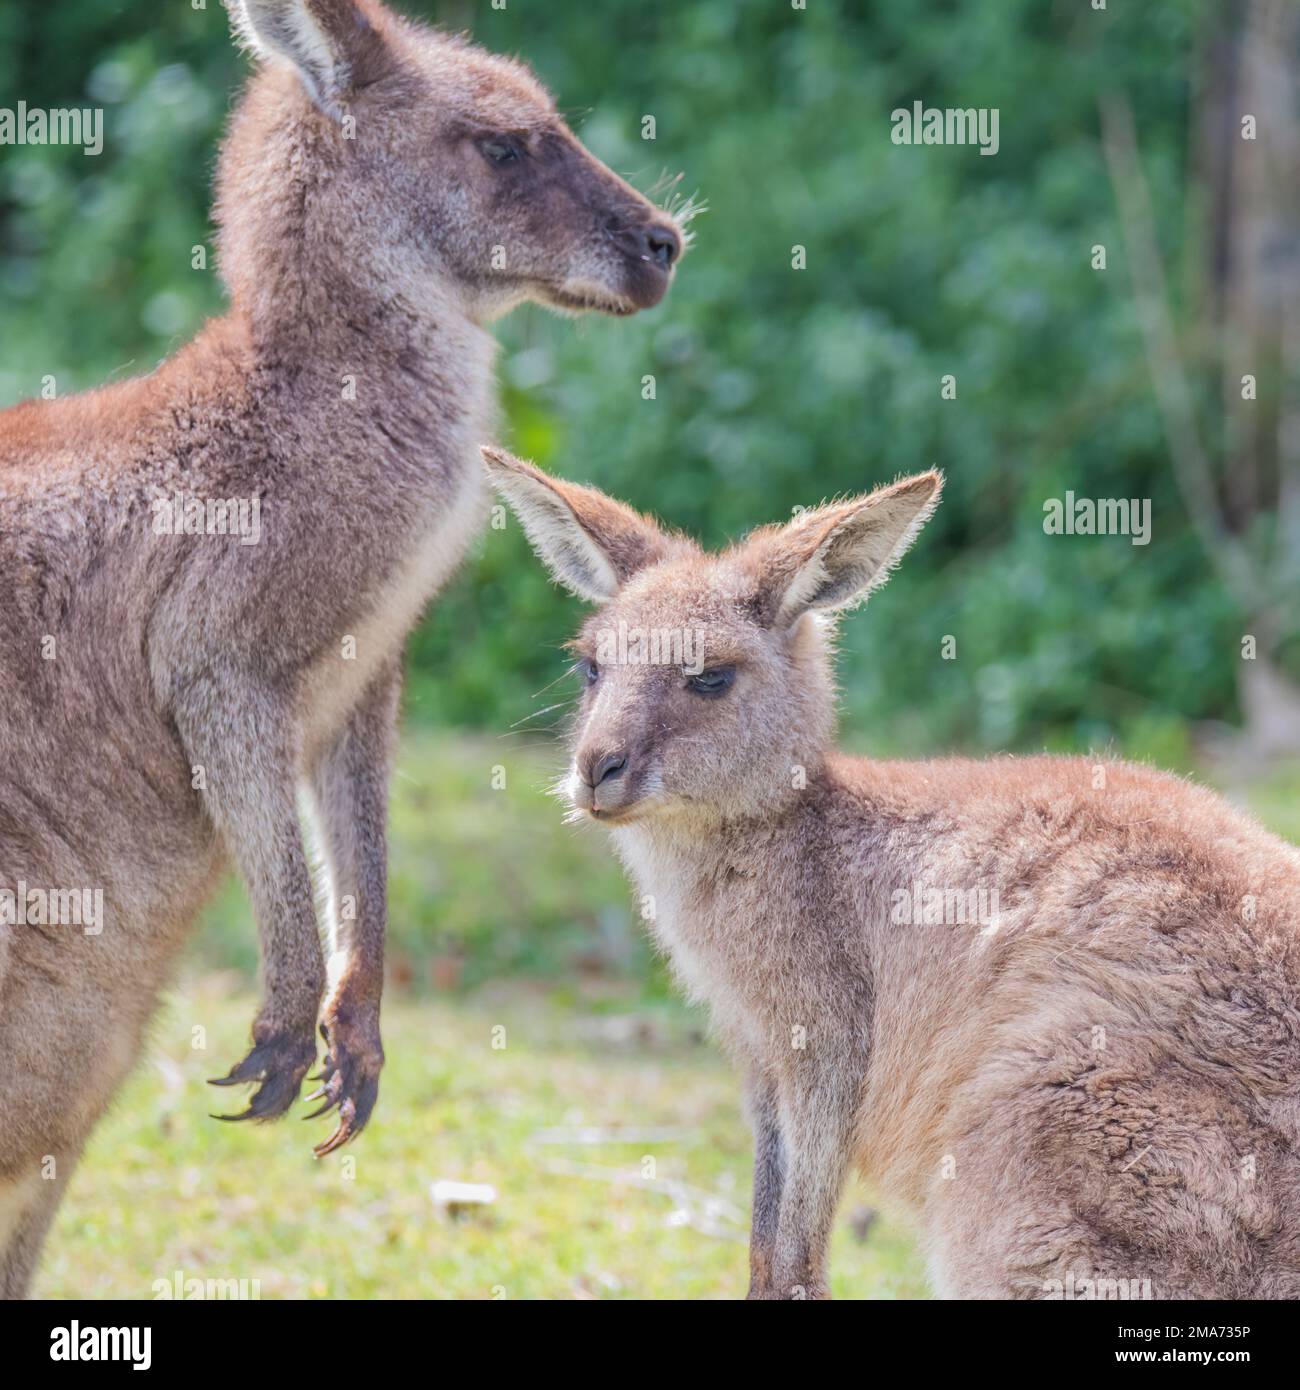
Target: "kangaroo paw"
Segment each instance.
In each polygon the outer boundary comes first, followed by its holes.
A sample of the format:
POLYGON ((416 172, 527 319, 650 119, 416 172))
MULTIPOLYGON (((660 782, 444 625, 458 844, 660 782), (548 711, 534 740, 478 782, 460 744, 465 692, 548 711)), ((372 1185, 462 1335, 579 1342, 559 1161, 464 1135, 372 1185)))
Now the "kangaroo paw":
POLYGON ((255 1044, 249 1054, 224 1077, 210 1080, 210 1084, 221 1086, 259 1083, 246 1111, 232 1115, 217 1115, 212 1118, 224 1120, 272 1119, 283 1115, 297 1098, 303 1078, 316 1057, 315 1041, 311 1034, 273 1034, 255 1044))
POLYGON ((327 1044, 326 1058, 320 1074, 321 1086, 305 1099, 323 1101, 319 1108, 304 1118, 314 1119, 338 1107, 338 1123, 334 1133, 312 1150, 319 1159, 339 1148, 360 1132, 369 1119, 377 1099, 380 1073, 384 1056, 377 1025, 359 1025, 339 1013, 321 1023, 321 1033, 327 1044))

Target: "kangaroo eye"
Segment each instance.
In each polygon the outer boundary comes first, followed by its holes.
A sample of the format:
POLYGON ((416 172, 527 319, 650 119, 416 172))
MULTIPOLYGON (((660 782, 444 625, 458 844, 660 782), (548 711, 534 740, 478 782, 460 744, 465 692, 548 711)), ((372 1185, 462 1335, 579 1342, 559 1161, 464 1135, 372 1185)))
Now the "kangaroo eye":
POLYGON ((687 681, 688 688, 698 694, 711 698, 716 698, 724 694, 735 680, 735 667, 719 667, 702 671, 698 674, 690 676, 687 681))
POLYGON ((584 658, 579 661, 579 669, 587 685, 593 685, 598 681, 599 671, 595 662, 584 658))
POLYGON ((521 151, 518 145, 508 139, 487 139, 479 142, 479 149, 488 160, 495 164, 505 164, 521 158, 521 151))

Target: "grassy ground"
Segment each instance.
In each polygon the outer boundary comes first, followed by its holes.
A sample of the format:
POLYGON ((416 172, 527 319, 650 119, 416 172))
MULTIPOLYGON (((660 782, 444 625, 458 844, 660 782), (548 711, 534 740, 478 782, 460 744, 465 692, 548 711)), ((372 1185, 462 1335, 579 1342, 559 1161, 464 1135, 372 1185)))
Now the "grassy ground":
MULTIPOLYGON (((255 1008, 255 933, 239 890, 224 892, 209 915, 178 988, 159 1017, 149 1052, 95 1136, 60 1215, 36 1289, 44 1297, 151 1297, 156 1279, 257 1280, 261 1297, 734 1297, 744 1292, 750 1149, 735 1079, 702 1035, 702 1020, 676 1001, 633 918, 628 891, 599 834, 560 827, 558 807, 544 795, 554 757, 489 741, 410 736, 405 740, 393 806, 391 980, 384 1013, 388 1063, 375 1122, 356 1146, 318 1163, 309 1150, 328 1122, 289 1119, 268 1127, 217 1124, 208 1111, 235 1108, 240 1097, 203 1084, 242 1057, 255 1008), (435 1210, 429 1186, 440 1178, 493 1184, 498 1199, 479 1215, 451 1221, 435 1210)), ((870 1197, 855 1188, 845 1196, 830 1267, 839 1297, 924 1297, 922 1267, 904 1230, 881 1217, 861 1240, 854 1228, 870 1197)), ((1219 780, 1279 832, 1300 839, 1300 769, 1273 768, 1257 779, 1219 780)))
MULTIPOLYGON (((517 990, 465 1005, 397 998, 385 1008, 387 1068, 376 1121, 355 1146, 318 1163, 309 1152, 327 1122, 286 1119, 273 1126, 221 1125, 207 1116, 237 1099, 203 1083, 239 1056, 256 1001, 241 983, 210 975, 177 992, 159 1022, 152 1051, 96 1134, 59 1218, 35 1292, 44 1297, 152 1297, 155 1279, 257 1279, 261 1297, 518 1298, 731 1298, 744 1293, 750 1149, 734 1080, 714 1052, 672 1017, 559 1010, 517 990), (434 1210, 429 1185, 446 1178, 493 1184, 498 1200, 479 1215, 451 1221, 434 1210), (496 1027, 505 1027, 505 1048, 492 1047, 496 1027)), ((845 1202, 832 1262, 835 1292, 844 1297, 923 1297, 922 1271, 902 1230, 881 1220, 861 1244, 851 1227, 864 1198, 852 1192, 845 1202)))

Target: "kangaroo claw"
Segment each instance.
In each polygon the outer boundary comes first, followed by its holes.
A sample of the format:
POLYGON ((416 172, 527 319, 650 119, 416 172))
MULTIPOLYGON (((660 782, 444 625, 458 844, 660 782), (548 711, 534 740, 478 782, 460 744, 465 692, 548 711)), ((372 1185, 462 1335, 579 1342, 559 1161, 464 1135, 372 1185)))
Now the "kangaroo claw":
POLYGON ((312 1150, 319 1159, 336 1150, 360 1133, 372 1113, 378 1094, 379 1073, 383 1063, 383 1052, 376 1028, 367 1029, 348 1024, 337 1016, 322 1024, 321 1031, 327 1045, 327 1055, 321 1070, 322 1085, 309 1099, 322 1099, 324 1103, 307 1118, 317 1118, 338 1107, 338 1123, 334 1133, 312 1150))
POLYGON ((314 1148, 314 1155, 318 1158, 324 1157, 347 1142, 363 1127, 364 1119, 360 1124, 356 1123, 356 1115, 357 1111, 355 1103, 350 1098, 342 1102, 339 1108, 340 1123, 330 1138, 314 1148))
POLYGON ((278 1117, 288 1110, 298 1095, 304 1075, 317 1057, 314 1038, 291 1034, 275 1034, 255 1043, 249 1054, 224 1077, 211 1079, 209 1084, 224 1086, 259 1083, 246 1111, 239 1114, 213 1117, 230 1121, 251 1119, 264 1120, 278 1117))

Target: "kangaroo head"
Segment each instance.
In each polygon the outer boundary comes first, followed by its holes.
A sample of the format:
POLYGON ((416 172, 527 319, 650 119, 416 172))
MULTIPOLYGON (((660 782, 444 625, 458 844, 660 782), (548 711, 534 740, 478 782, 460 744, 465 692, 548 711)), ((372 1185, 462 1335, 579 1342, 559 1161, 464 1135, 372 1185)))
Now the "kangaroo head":
POLYGON ((786 525, 763 528, 717 556, 595 490, 563 482, 497 450, 483 449, 490 478, 515 511, 536 551, 560 583, 598 606, 573 644, 584 687, 572 735, 573 760, 564 789, 575 809, 610 825, 691 812, 713 817, 761 815, 797 790, 819 765, 834 732, 834 690, 829 638, 834 616, 879 588, 937 504, 943 478, 931 470, 866 494, 804 512, 786 525))
POLYGON ((310 279, 328 274, 417 301, 425 294, 454 298, 475 321, 488 321, 529 298, 563 311, 630 314, 662 299, 685 242, 683 228, 587 152, 557 113, 551 97, 522 64, 400 18, 374 0, 228 0, 238 35, 266 62, 233 126, 222 161, 219 204, 223 265, 233 293, 255 300, 275 278, 267 243, 291 239, 312 262, 310 279))

